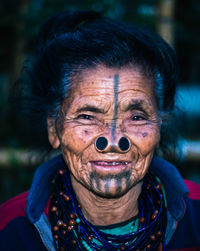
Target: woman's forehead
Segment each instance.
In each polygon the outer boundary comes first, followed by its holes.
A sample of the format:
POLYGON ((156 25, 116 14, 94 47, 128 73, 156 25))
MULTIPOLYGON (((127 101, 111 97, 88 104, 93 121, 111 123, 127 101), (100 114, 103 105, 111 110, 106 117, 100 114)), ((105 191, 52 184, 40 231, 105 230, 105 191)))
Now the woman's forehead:
POLYGON ((155 98, 152 81, 146 77, 137 69, 125 67, 120 69, 104 67, 105 66, 101 66, 91 69, 85 70, 76 78, 74 80, 67 104, 74 109, 79 107, 90 106, 101 106, 101 108, 107 109, 111 104, 115 104, 115 106, 121 106, 122 109, 124 109, 132 103, 139 103, 146 106, 150 105, 154 105, 155 98))
POLYGON ((144 91, 149 91, 153 90, 152 78, 149 78, 149 76, 145 76, 143 72, 137 67, 130 66, 126 66, 119 68, 111 68, 104 66, 100 65, 94 68, 83 70, 74 78, 72 86, 72 91, 75 93, 81 92, 81 93, 86 95, 94 92, 105 93, 116 93, 116 92, 120 93, 124 91, 131 90, 144 89, 144 91))

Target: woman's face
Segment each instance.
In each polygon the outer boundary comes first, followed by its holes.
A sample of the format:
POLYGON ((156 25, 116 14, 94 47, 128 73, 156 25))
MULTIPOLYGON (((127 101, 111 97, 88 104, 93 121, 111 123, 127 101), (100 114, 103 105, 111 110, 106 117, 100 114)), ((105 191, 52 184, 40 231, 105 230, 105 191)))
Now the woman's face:
POLYGON ((118 197, 124 194, 128 191, 142 179, 146 173, 150 164, 154 151, 159 142, 160 137, 159 120, 158 116, 155 96, 153 88, 152 80, 145 77, 137 68, 131 67, 126 67, 118 69, 99 66, 98 67, 82 71, 82 73, 74 79, 70 95, 63 103, 55 127, 50 118, 48 120, 49 139, 53 147, 56 148, 60 145, 63 157, 75 179, 87 188, 97 194, 104 197, 118 197), (107 140, 107 147, 101 151, 95 146, 96 140, 100 137, 105 137, 107 140), (130 144, 130 148, 124 151, 119 148, 119 141, 122 137, 126 137, 130 144))

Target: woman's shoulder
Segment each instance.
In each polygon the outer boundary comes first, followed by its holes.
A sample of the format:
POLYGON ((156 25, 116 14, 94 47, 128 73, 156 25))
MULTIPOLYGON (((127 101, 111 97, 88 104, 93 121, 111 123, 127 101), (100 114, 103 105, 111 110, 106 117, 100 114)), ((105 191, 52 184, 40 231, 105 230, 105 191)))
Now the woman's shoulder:
POLYGON ((189 193, 184 198, 185 210, 184 214, 181 219, 177 222, 175 232, 167 247, 167 250, 177 250, 176 248, 180 248, 178 250, 200 250, 200 223, 199 225, 200 219, 200 185, 192 181, 188 180, 184 180, 185 183, 189 191, 189 193), (184 249, 187 247, 189 249, 184 249))
MULTIPOLYGON (((187 226, 189 225, 188 223, 190 223, 191 226, 192 224, 192 228, 191 231, 195 232, 195 229, 198 233, 199 238, 200 236, 200 213, 199 215, 200 209, 200 185, 192 181, 188 180, 184 180, 186 185, 188 188, 189 192, 187 196, 187 197, 184 198, 185 204, 185 213, 184 217, 185 219, 185 223, 187 220, 187 226)), ((199 239, 199 246, 200 244, 200 237, 199 239)))
POLYGON ((200 200, 200 184, 198 184, 192 181, 188 180, 184 180, 185 183, 189 191, 188 198, 189 198, 193 200, 200 200))
MULTIPOLYGON (((184 198, 185 204, 185 214, 184 218, 194 226, 192 228, 197 230, 198 228, 199 237, 200 235, 200 213, 199 215, 200 209, 200 185, 192 181, 188 180, 184 180, 185 183, 189 191, 188 195, 184 198), (197 223, 199 224, 196 224, 197 223)), ((200 237, 199 239, 199 245, 200 243, 200 237)))
POLYGON ((1 250, 21 250, 36 251, 34 250, 43 251, 47 250, 44 246, 37 230, 30 222, 26 215, 26 203, 28 192, 23 193, 14 197, 6 202, 0 206, 0 236, 1 250))
POLYGON ((7 201, 1 205, 0 206, 0 230, 4 229, 10 222, 21 216, 26 216, 26 211, 25 213, 26 205, 26 200, 28 195, 28 191, 25 192, 14 197, 7 201))

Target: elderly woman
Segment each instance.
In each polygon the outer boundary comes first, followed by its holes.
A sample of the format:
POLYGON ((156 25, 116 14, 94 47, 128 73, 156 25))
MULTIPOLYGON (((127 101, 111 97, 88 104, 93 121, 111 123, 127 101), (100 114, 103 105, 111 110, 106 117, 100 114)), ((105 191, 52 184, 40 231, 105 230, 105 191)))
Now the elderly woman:
POLYGON ((199 207, 197 185, 190 182, 186 182, 191 189, 190 193, 175 166, 154 155, 162 143, 166 120, 173 108, 176 83, 176 63, 174 54, 171 48, 157 35, 136 29, 128 25, 103 17, 92 11, 64 12, 56 15, 46 21, 40 30, 37 54, 31 70, 31 87, 34 104, 46 117, 49 141, 54 149, 60 148, 61 154, 40 166, 36 172, 29 192, 18 196, 4 204, 1 209, 1 250, 145 250, 200 250, 199 207), (191 192, 196 188, 196 193, 191 192))

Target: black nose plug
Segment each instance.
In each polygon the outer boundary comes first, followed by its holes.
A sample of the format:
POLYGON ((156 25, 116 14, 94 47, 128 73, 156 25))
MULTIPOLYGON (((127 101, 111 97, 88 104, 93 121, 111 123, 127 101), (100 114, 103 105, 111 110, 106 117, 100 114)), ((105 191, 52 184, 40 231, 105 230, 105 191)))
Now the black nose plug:
POLYGON ((104 137, 99 137, 96 141, 96 146, 97 150, 103 151, 107 146, 108 144, 108 140, 104 137))
POLYGON ((118 144, 121 151, 126 151, 130 148, 130 144, 129 140, 125 137, 124 137, 120 138, 120 139, 118 144))
MULTIPOLYGON (((99 137, 96 141, 96 148, 98 151, 102 151, 106 148, 108 144, 108 140, 104 137, 99 137)), ((125 152, 126 151, 130 148, 130 144, 129 140, 125 137, 121 137, 123 138, 120 138, 118 145, 120 149, 120 150, 125 152)))

